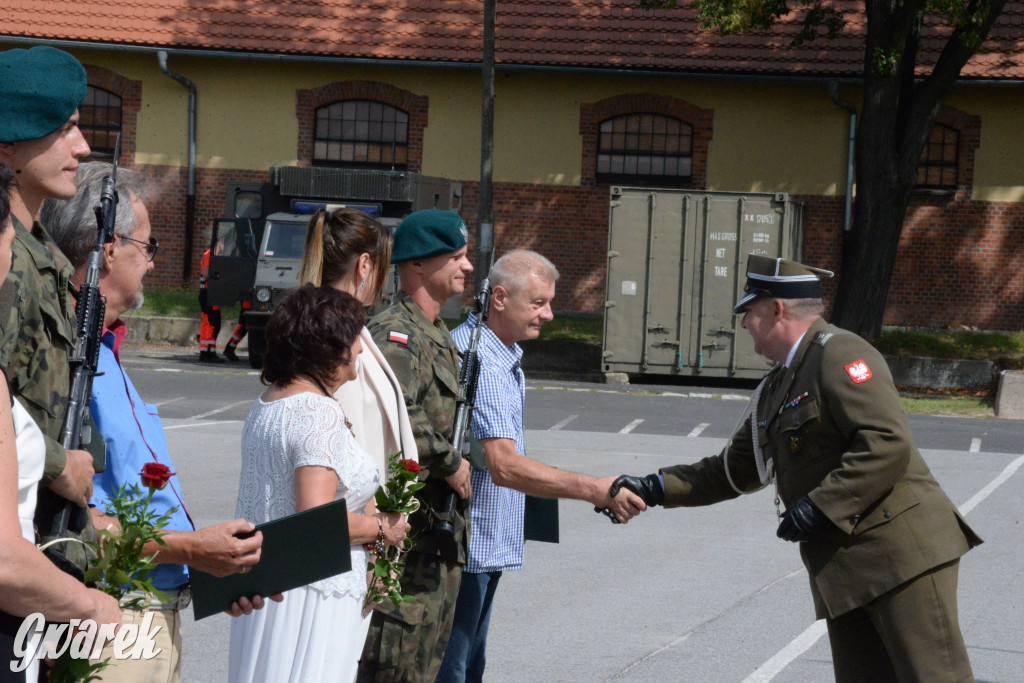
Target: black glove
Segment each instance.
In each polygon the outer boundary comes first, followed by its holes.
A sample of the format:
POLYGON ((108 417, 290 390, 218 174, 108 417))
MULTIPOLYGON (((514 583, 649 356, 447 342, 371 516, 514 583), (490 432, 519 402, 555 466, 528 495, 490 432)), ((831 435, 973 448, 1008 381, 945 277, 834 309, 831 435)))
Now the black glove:
POLYGON ((821 533, 835 527, 830 519, 814 505, 808 497, 804 496, 785 511, 781 517, 781 521, 777 530, 777 536, 782 539, 793 542, 808 542, 821 533))
POLYGON ((651 474, 644 477, 637 477, 629 475, 622 475, 615 480, 610 490, 610 494, 613 498, 623 486, 643 499, 647 506, 663 505, 665 494, 663 486, 657 474, 651 474))

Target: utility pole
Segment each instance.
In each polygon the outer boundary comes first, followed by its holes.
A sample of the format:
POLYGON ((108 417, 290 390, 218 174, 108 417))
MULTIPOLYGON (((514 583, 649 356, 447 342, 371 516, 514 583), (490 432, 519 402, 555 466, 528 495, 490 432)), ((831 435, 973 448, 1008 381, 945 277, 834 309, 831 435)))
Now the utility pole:
POLYGON ((493 261, 494 243, 493 192, 492 185, 493 169, 494 70, 494 56, 496 5, 496 0, 484 0, 483 54, 482 61, 482 119, 481 164, 475 267, 475 286, 474 291, 478 291, 493 261))

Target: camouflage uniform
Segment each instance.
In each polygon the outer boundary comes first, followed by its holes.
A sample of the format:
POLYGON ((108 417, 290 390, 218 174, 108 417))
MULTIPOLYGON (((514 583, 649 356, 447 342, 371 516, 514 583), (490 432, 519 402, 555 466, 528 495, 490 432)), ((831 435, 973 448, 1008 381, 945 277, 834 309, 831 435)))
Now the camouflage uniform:
MULTIPOLYGON (((31 233, 12 215, 15 232, 11 272, 0 291, 0 363, 6 370, 13 391, 40 428, 46 443, 45 471, 40 484, 35 518, 36 532, 48 533, 53 518, 67 501, 47 488, 65 469, 66 454, 60 440, 66 415, 70 386, 69 356, 72 352, 76 324, 70 281, 72 270, 70 263, 38 222, 34 224, 31 233)), ((65 549, 67 558, 84 570, 87 561, 85 550, 79 543, 67 543, 65 549)), ((90 520, 82 535, 87 540, 95 540, 95 531, 90 520)))
POLYGON ((459 471, 462 455, 450 445, 458 390, 458 351, 442 319, 431 323, 411 297, 403 292, 394 304, 370 321, 368 328, 402 386, 426 486, 417 493, 422 508, 409 518, 414 539, 401 580, 403 593, 417 598, 398 607, 387 601, 378 607, 373 616, 357 677, 359 681, 433 682, 441 663, 449 638, 468 540, 468 518, 460 500, 452 520, 455 531, 455 545, 441 544, 431 531, 437 513, 451 489, 444 478, 459 471))

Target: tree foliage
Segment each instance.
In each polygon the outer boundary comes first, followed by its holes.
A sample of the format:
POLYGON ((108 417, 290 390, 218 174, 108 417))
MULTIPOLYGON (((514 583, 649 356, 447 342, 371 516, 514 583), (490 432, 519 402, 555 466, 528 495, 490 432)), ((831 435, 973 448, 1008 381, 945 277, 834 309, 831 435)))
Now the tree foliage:
MULTIPOLYGON (((846 238, 839 289, 833 308, 833 321, 873 340, 880 332, 902 225, 917 178, 917 168, 931 130, 962 69, 984 41, 1007 0, 863 0, 863 10, 868 26, 865 34, 862 111, 857 134, 856 165, 857 194, 852 229, 846 238), (929 66, 920 63, 922 32, 927 16, 948 26, 937 59, 929 66)), ((840 35, 846 22, 842 11, 825 0, 692 0, 685 4, 697 10, 701 28, 724 34, 770 30, 785 16, 799 17, 800 29, 789 45, 794 47, 819 39, 827 41, 840 35)), ((669 9, 677 7, 679 0, 637 0, 644 9, 669 9)))

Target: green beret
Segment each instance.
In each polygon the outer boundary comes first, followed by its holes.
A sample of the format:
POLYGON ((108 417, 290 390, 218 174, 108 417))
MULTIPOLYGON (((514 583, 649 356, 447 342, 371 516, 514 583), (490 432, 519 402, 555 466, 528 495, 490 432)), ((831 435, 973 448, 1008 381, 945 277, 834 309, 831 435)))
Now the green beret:
POLYGON ((12 49, 0 53, 0 142, 10 143, 43 138, 61 128, 85 99, 87 90, 86 70, 75 57, 63 51, 48 46, 38 46, 30 49, 12 49))
POLYGON ((745 312, 747 307, 759 298, 767 297, 787 299, 821 298, 821 277, 832 278, 833 272, 813 267, 782 258, 774 258, 750 253, 748 259, 744 295, 734 306, 734 313, 738 315, 745 312))
POLYGON ((434 209, 427 209, 412 213, 401 222, 394 232, 394 246, 392 256, 392 263, 400 263, 428 258, 457 251, 466 245, 468 240, 468 230, 465 222, 456 212, 434 209))

